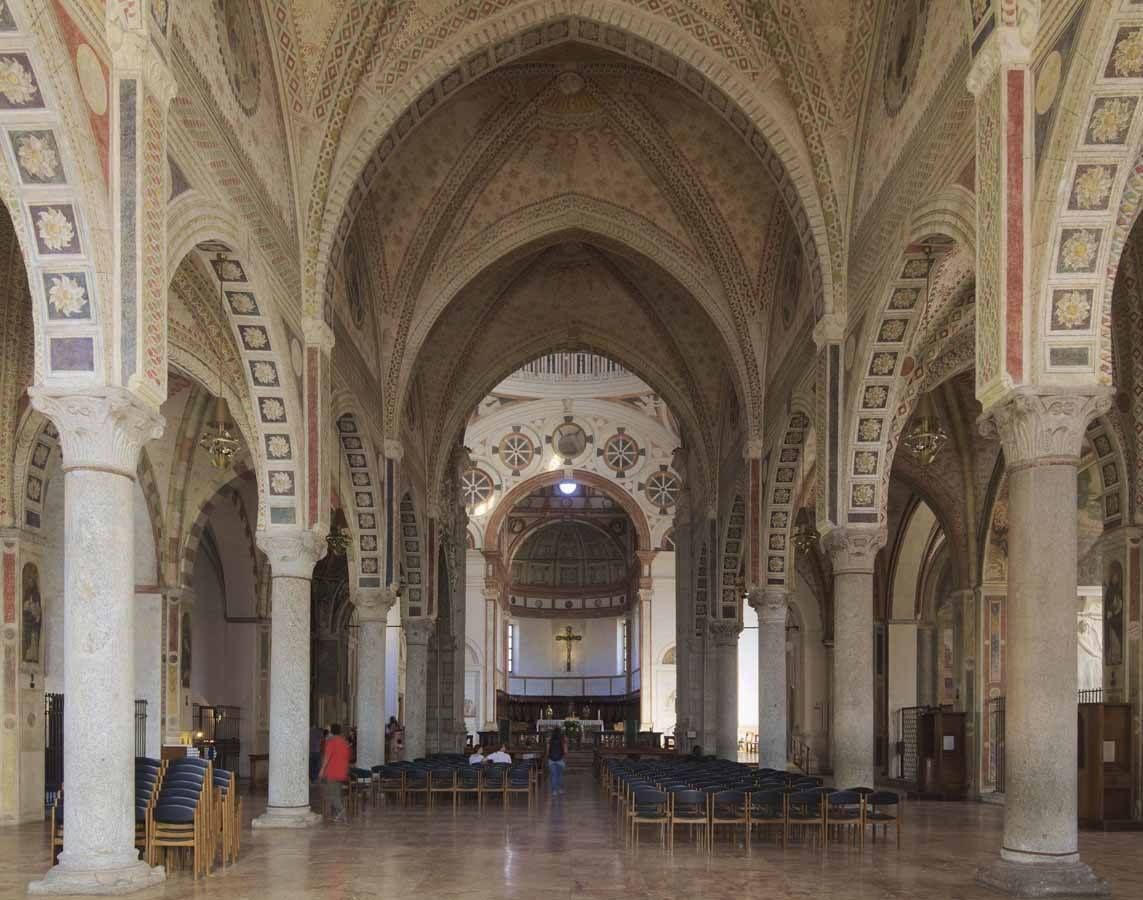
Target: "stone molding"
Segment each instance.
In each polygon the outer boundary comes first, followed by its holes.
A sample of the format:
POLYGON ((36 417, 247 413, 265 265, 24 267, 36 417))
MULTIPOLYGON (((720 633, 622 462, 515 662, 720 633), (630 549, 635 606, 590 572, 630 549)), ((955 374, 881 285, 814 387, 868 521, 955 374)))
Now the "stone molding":
POLYGON ((302 332, 307 346, 317 346, 325 356, 330 354, 335 344, 335 338, 332 328, 321 319, 314 317, 307 317, 302 320, 302 332))
POLYGON ((351 600, 356 608, 359 625, 369 622, 385 622, 390 610, 397 599, 396 595, 388 588, 359 588, 351 592, 351 600))
POLYGON ((146 29, 126 28, 120 23, 109 19, 106 23, 106 34, 111 52, 113 69, 117 72, 141 72, 144 86, 159 100, 164 110, 178 93, 178 83, 171 70, 153 43, 146 29))
POLYGON ((266 554, 271 566, 271 578, 285 577, 311 580, 314 565, 324 556, 326 549, 325 541, 315 532, 301 529, 262 531, 256 537, 258 547, 266 554))
POLYGON ((385 439, 383 442, 383 454, 386 459, 390 459, 400 462, 403 458, 404 452, 403 447, 400 441, 395 439, 385 439))
POLYGON ((637 602, 641 604, 644 603, 650 604, 653 600, 653 590, 649 588, 642 588, 637 591, 637 602))
POLYGON ((825 537, 823 543, 825 548, 830 555, 834 575, 854 573, 872 574, 877 553, 885 544, 887 535, 884 528, 869 528, 850 527, 832 529, 825 537))
POLYGON ((60 435, 64 472, 79 469, 91 469, 111 472, 135 480, 140 451, 144 444, 161 436, 166 422, 155 408, 127 389, 120 387, 97 387, 58 392, 42 387, 29 388, 32 406, 52 420, 60 435))
POLYGON ((710 627, 715 645, 719 647, 735 646, 743 627, 741 623, 736 620, 711 620, 710 627))
POLYGON ((407 619, 404 624, 406 640, 407 645, 419 645, 426 646, 435 630, 436 623, 434 619, 423 617, 407 619))
POLYGON ((748 593, 748 604, 757 611, 760 624, 766 624, 770 625, 779 624, 785 627, 789 606, 789 592, 785 589, 770 588, 766 589, 755 588, 748 593))
POLYGON ((1090 422, 1110 409, 1112 400, 1111 387, 1091 385, 1075 390, 1027 386, 1016 388, 988 409, 979 420, 979 428, 984 437, 998 437, 1004 450, 1006 466, 1010 469, 1035 465, 1077 465, 1081 453, 1083 437, 1090 422))

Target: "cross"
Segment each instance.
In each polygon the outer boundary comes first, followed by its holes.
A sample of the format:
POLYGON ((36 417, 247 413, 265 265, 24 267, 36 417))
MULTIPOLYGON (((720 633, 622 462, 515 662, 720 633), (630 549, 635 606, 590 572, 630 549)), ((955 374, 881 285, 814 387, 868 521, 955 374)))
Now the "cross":
POLYGON ((565 627, 565 633, 556 635, 555 640, 566 642, 566 671, 571 672, 571 660, 572 642, 577 642, 582 640, 582 635, 577 635, 573 633, 572 626, 569 625, 565 627))

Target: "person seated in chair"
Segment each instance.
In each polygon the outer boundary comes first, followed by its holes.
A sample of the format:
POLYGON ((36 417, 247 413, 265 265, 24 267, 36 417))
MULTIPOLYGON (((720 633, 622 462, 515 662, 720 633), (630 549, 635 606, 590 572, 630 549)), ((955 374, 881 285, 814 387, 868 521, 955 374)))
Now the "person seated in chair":
POLYGON ((482 765, 485 761, 485 757, 482 752, 482 747, 478 744, 474 749, 473 753, 468 757, 468 765, 482 765))
POLYGON ((490 763, 510 765, 513 762, 505 744, 502 744, 498 750, 485 758, 485 761, 490 763))

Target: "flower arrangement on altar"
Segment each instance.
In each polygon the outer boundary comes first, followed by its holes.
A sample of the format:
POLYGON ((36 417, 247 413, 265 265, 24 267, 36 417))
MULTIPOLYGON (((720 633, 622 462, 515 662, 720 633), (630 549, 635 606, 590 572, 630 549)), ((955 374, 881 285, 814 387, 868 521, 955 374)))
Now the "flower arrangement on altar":
POLYGON ((582 727, 577 718, 570 718, 564 720, 564 730, 569 744, 578 744, 582 738, 582 727))

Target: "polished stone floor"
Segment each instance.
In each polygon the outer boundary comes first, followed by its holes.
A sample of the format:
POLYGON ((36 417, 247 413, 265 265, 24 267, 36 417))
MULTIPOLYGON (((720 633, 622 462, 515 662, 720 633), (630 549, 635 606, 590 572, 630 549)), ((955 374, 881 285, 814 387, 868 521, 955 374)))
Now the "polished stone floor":
MULTIPOLYGON (((141 898, 218 898, 229 900, 292 900, 319 896, 325 900, 365 900, 369 898, 590 898, 625 900, 635 897, 742 898, 881 898, 960 900, 997 896, 973 884, 974 866, 993 857, 999 842, 1002 807, 975 803, 907 803, 902 848, 867 844, 863 852, 834 846, 828 851, 754 843, 750 853, 723 840, 711 855, 685 842, 681 830, 671 855, 658 846, 650 829, 638 851, 630 850, 588 772, 570 775, 567 796, 553 803, 544 798, 531 816, 521 803, 510 812, 463 810, 456 816, 442 806, 434 811, 369 810, 349 827, 324 826, 306 832, 244 832, 241 862, 194 885, 188 873, 175 873, 162 888, 135 895, 141 898)), ((1085 859, 1109 880, 1116 898, 1143 898, 1143 833, 1082 833, 1081 849, 1085 859)), ((46 827, 28 825, 0 831, 0 898, 22 896, 27 881, 42 874, 47 858, 46 827)), ((265 796, 246 797, 246 819, 260 811, 265 796)))

